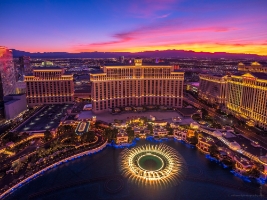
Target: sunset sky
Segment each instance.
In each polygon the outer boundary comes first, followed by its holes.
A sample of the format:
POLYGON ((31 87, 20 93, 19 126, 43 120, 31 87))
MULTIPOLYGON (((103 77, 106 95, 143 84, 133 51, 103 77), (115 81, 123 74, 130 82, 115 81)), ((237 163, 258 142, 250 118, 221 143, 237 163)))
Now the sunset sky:
POLYGON ((151 50, 163 50, 170 49, 212 52, 251 53, 262 55, 267 55, 267 0, 0 0, 0 45, 19 50, 34 52, 53 52, 58 51, 62 52, 121 51, 128 51, 133 52, 151 50))

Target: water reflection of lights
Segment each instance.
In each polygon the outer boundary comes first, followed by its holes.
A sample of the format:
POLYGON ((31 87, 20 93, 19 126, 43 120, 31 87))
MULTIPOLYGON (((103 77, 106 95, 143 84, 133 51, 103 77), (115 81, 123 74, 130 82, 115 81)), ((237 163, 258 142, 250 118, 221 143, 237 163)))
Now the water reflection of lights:
POLYGON ((176 185, 182 180, 186 173, 186 165, 184 160, 180 154, 174 149, 164 144, 158 145, 146 145, 129 149, 125 149, 121 154, 121 169, 124 176, 130 178, 128 179, 136 183, 140 186, 150 186, 156 188, 167 188, 165 187, 176 185), (150 169, 145 166, 140 161, 143 159, 150 160, 152 159, 158 166, 154 167, 154 169, 150 169))

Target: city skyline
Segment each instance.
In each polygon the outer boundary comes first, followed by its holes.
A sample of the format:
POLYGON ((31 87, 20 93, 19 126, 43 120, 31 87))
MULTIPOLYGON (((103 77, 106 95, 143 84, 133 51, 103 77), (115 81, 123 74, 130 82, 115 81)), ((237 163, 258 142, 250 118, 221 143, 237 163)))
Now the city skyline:
POLYGON ((1 2, 1 33, 0 44, 9 48, 33 52, 91 52, 95 51, 118 52, 124 51, 131 52, 162 50, 172 49, 183 50, 190 50, 198 52, 214 52, 245 53, 263 55, 267 55, 267 31, 265 10, 267 6, 267 2, 262 0, 252 1, 204 1, 200 2, 194 1, 157 0, 135 1, 81 1, 77 2, 71 1, 18 1, 7 2, 1 2))

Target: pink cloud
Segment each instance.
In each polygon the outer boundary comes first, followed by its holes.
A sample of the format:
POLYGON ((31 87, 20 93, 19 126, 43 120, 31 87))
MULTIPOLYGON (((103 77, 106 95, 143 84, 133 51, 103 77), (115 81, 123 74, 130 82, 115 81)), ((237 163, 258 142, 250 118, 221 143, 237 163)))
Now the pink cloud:
MULTIPOLYGON (((129 5, 129 6, 127 9, 127 13, 129 13, 133 16, 139 18, 145 18, 156 17, 156 13, 160 11, 164 11, 169 9, 173 9, 173 5, 178 3, 181 1, 173 0, 144 0, 138 3, 135 1, 129 5)), ((163 16, 164 19, 164 15, 160 15, 163 16)))

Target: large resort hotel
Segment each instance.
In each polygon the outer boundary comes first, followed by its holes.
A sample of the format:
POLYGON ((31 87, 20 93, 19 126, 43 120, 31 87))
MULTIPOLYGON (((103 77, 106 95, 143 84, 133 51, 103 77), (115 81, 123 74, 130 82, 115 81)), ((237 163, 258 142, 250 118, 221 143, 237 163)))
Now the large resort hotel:
POLYGON ((214 104, 221 105, 226 109, 227 113, 232 114, 241 120, 246 121, 248 125, 253 126, 257 125, 267 131, 267 101, 266 97, 267 93, 267 74, 263 72, 265 72, 267 68, 266 66, 263 66, 256 62, 252 63, 250 68, 241 63, 238 64, 238 68, 239 72, 231 75, 220 75, 204 74, 200 74, 199 97, 208 102, 214 104))
POLYGON ((26 92, 27 98, 27 102, 30 108, 38 105, 49 104, 73 103, 74 99, 74 90, 73 75, 65 74, 65 70, 61 68, 57 67, 38 67, 33 69, 33 73, 29 74, 24 77, 26 84, 27 88, 26 92))
POLYGON ((151 64, 142 63, 142 59, 135 59, 133 64, 124 65, 116 64, 103 66, 100 71, 97 72, 90 75, 90 79, 92 83, 92 96, 93 112, 97 113, 119 107, 144 106, 166 106, 178 108, 182 107, 183 95, 184 72, 180 71, 173 66, 163 64, 159 63, 151 64))

